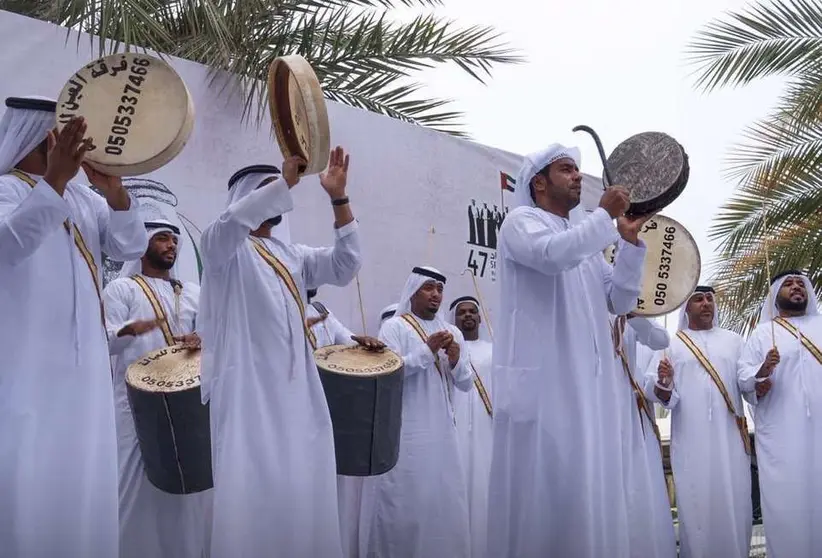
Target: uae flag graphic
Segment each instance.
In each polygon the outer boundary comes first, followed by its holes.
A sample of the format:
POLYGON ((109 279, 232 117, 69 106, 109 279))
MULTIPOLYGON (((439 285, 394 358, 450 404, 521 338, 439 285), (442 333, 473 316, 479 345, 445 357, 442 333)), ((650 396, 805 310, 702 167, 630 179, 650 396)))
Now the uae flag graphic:
POLYGON ((500 172, 500 181, 502 190, 506 190, 513 193, 515 190, 515 184, 516 182, 514 178, 504 172, 500 172))

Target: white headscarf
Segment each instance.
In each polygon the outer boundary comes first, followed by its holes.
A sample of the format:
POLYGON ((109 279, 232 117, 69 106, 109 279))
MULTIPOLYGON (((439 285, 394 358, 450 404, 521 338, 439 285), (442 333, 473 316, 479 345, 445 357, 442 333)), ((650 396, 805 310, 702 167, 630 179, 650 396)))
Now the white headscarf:
POLYGON ((479 338, 483 340, 489 341, 490 337, 488 331, 488 327, 482 314, 482 310, 477 299, 472 296, 464 296, 453 300, 449 306, 448 317, 448 322, 457 327, 456 318, 456 313, 457 307, 463 303, 471 303, 477 308, 478 316, 480 320, 479 338))
POLYGON ((50 103, 55 103, 53 99, 37 96, 27 96, 19 98, 10 98, 6 100, 7 109, 0 120, 0 174, 5 174, 12 170, 20 161, 46 139, 48 131, 54 128, 56 123, 54 106, 49 110, 50 103), (36 109, 10 107, 9 104, 14 104, 15 100, 47 101, 47 103, 35 103, 41 106, 36 109))
MULTIPOLYGON (((411 299, 416 292, 428 281, 435 281, 439 284, 445 285, 445 276, 439 271, 432 267, 415 267, 410 274, 402 291, 400 299, 397 305, 395 316, 401 316, 405 314, 411 313, 411 299)), ((442 303, 437 313, 435 319, 447 323, 445 317, 444 305, 442 303)))
MULTIPOLYGON (((689 319, 686 311, 688 303, 694 295, 703 292, 699 289, 707 288, 699 285, 696 290, 689 297, 681 307, 679 313, 678 330, 684 330, 688 329, 689 323, 689 319)), ((719 326, 718 313, 718 309, 715 307, 712 325, 715 328, 719 326)), ((711 293, 715 295, 715 293, 711 293)))
POLYGON ((380 318, 379 322, 381 327, 384 322, 388 319, 396 314, 397 305, 398 304, 394 303, 387 306, 380 311, 380 318))
POLYGON ((806 311, 806 315, 815 315, 819 314, 818 301, 812 284, 806 275, 797 271, 792 270, 778 277, 770 287, 769 296, 762 308, 759 319, 759 324, 767 322, 780 315, 776 299, 779 291, 785 281, 789 278, 797 277, 801 279, 806 289, 808 301, 806 311))
POLYGON ((575 147, 566 147, 560 144, 553 144, 544 150, 527 155, 524 159, 519 171, 516 183, 514 206, 517 207, 523 206, 530 207, 534 207, 535 205, 530 193, 530 182, 536 174, 547 166, 556 161, 563 158, 572 158, 579 168, 581 164, 581 154, 579 149, 575 147))
MULTIPOLYGON (((148 229, 149 243, 156 234, 163 232, 173 233, 177 238, 178 242, 177 254, 179 258, 180 244, 182 241, 180 233, 176 226, 166 220, 156 219, 145 223, 148 229)), ((129 277, 142 273, 142 259, 137 259, 124 262, 122 267, 118 274, 118 278, 129 277)), ((175 263, 169 271, 171 278, 177 278, 177 259, 175 263)))
MULTIPOLYGON (((239 170, 229 179, 229 193, 227 203, 228 206, 250 194, 265 180, 272 177, 277 180, 281 175, 279 169, 271 165, 253 165, 239 170)), ((291 244, 290 229, 288 219, 288 215, 284 214, 280 223, 272 228, 271 232, 272 236, 285 244, 291 244)))

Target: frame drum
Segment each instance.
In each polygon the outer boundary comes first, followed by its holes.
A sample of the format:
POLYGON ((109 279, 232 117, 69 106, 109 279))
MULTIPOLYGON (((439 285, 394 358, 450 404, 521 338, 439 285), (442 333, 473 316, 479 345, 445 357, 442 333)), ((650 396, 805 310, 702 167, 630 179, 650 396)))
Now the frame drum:
POLYGON ((93 167, 111 176, 133 176, 150 173, 168 163, 182 151, 193 129, 194 121, 194 108, 190 93, 182 79, 169 64, 152 56, 130 52, 110 55, 99 59, 78 70, 63 88, 57 100, 57 126, 59 131, 74 116, 83 116, 87 124, 87 136, 93 139, 94 149, 87 152, 85 159, 93 167))
POLYGON ((209 406, 201 404, 200 375, 200 352, 173 346, 151 352, 128 367, 126 374, 126 386, 146 474, 150 482, 162 491, 175 494, 189 494, 213 488, 211 461, 209 406))
POLYGON ((303 170, 304 174, 316 174, 324 170, 328 164, 330 153, 330 132, 326 105, 318 79, 310 64, 300 55, 290 55, 275 59, 269 67, 268 82, 268 99, 272 125, 283 157, 299 156, 307 161, 307 167, 303 170))
POLYGON ((332 345, 315 350, 314 355, 327 400, 332 421, 338 474, 350 476, 373 476, 382 474, 392 469, 398 461, 402 418, 403 364, 401 357, 386 348, 382 352, 369 351, 359 346, 332 345))
MULTIPOLYGON (((698 283, 701 271, 701 257, 696 243, 690 233, 678 222, 668 217, 656 215, 645 223, 638 237, 647 245, 647 251, 642 278, 640 294, 634 314, 651 318, 672 312, 684 304, 693 293, 698 283)), ((615 249, 612 245, 605 252, 606 260, 613 265, 615 257, 615 249)))
POLYGON ((633 136, 619 144, 607 159, 608 168, 614 185, 621 185, 629 190, 631 204, 627 214, 642 215, 656 212, 673 202, 685 188, 689 177, 689 166, 688 157, 682 146, 670 136, 659 132, 645 132, 633 136))

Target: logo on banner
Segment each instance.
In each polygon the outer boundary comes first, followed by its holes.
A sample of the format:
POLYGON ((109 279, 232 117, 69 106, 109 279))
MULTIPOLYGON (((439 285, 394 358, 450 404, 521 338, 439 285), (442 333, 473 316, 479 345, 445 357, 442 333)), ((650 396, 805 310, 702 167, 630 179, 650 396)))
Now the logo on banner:
MULTIPOLYGON (((469 247, 467 266, 479 278, 488 278, 494 282, 496 278, 496 254, 498 234, 503 221, 508 212, 508 206, 502 207, 502 196, 498 202, 488 202, 471 199, 467 209, 468 213, 468 238, 467 243, 469 247)), ((504 172, 500 172, 500 184, 502 191, 514 192, 515 180, 504 172)))

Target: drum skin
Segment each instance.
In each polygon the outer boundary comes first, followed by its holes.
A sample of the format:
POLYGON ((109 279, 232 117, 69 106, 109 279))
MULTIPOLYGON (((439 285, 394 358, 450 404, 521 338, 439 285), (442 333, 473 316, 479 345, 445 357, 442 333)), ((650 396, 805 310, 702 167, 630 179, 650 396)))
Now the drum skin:
POLYGON ((627 213, 631 215, 644 215, 657 212, 671 203, 682 193, 689 179, 689 160, 684 148, 672 137, 660 132, 645 132, 633 136, 620 143, 608 158, 607 165, 614 185, 620 185, 629 190, 631 204, 627 213))
MULTIPOLYGON (((404 376, 401 360, 395 355, 400 367, 383 374, 355 374, 334 372, 321 358, 317 358, 320 377, 326 397, 332 421, 338 475, 355 476, 374 476, 388 472, 396 465, 399 455, 402 420, 402 400, 404 376)), ((323 347, 317 352, 342 348, 341 346, 323 347)))
MULTIPOLYGON (((680 223, 666 216, 656 215, 646 222, 638 236, 647 246, 639 299, 634 313, 639 316, 656 317, 673 312, 688 300, 696 288, 701 272, 701 259, 697 244, 689 232, 680 223)), ((609 247, 605 253, 606 260, 613 264, 615 255, 613 247, 609 247)))

